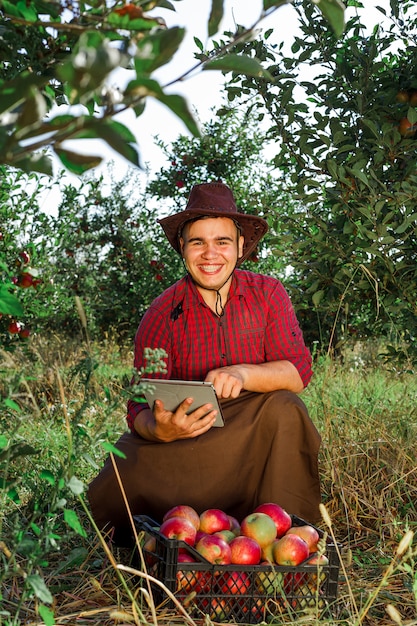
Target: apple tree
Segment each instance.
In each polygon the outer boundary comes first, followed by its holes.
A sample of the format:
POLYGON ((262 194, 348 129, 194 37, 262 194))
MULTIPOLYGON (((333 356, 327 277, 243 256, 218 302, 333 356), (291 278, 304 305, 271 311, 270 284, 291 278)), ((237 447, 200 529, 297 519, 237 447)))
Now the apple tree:
POLYGON ((269 31, 263 40, 243 44, 243 53, 255 55, 274 78, 274 83, 258 78, 229 75, 228 90, 230 104, 258 112, 268 127, 267 136, 277 145, 271 164, 285 176, 287 190, 299 207, 288 219, 288 244, 292 251, 292 264, 295 281, 302 288, 293 294, 303 312, 303 325, 321 344, 334 348, 349 337, 379 336, 387 339, 393 355, 413 356, 417 326, 417 242, 416 238, 417 158, 417 3, 413 0, 391 0, 387 8, 379 7, 379 24, 364 24, 366 5, 357 0, 348 1, 347 25, 340 39, 317 20, 313 26, 313 7, 296 0, 300 30, 289 55, 280 45, 271 45, 269 31))
MULTIPOLYGON (((155 98, 177 115, 193 135, 199 135, 199 128, 184 97, 171 92, 155 78, 155 71, 170 62, 181 45, 185 32, 180 26, 168 28, 161 14, 165 10, 176 10, 171 0, 118 0, 69 3, 65 0, 31 0, 19 2, 0 0, 0 162, 28 171, 52 173, 52 152, 65 167, 78 175, 98 165, 103 158, 99 155, 88 155, 68 147, 67 140, 102 139, 117 153, 136 166, 141 164, 135 137, 128 127, 114 118, 129 108, 138 118, 143 112, 148 98, 155 98), (126 85, 121 82, 117 89, 109 87, 116 70, 131 70, 126 85)), ((200 43, 197 58, 197 70, 232 70, 242 75, 272 78, 254 56, 234 52, 236 45, 251 36, 251 29, 238 30, 221 45, 215 43, 207 52, 200 43)), ((315 12, 308 17, 314 22, 319 7, 338 34, 343 30, 343 6, 339 0, 307 0, 315 12)), ((217 34, 223 14, 223 0, 212 0, 208 29, 208 40, 217 34)), ((258 22, 266 15, 276 11, 287 0, 263 0, 258 22)), ((196 70, 194 58, 189 67, 176 72, 169 84, 185 79, 190 69, 196 70)))

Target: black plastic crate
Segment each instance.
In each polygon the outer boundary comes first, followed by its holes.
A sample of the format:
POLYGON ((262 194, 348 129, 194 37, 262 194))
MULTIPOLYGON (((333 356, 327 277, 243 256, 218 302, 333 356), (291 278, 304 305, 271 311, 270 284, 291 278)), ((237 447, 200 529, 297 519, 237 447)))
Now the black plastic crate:
MULTIPOLYGON (((171 591, 192 617, 201 617, 208 614, 213 621, 229 621, 251 624, 272 620, 274 616, 289 614, 312 612, 321 616, 330 611, 337 597, 339 568, 340 564, 336 547, 330 539, 326 540, 326 555, 329 563, 321 566, 302 564, 294 567, 273 565, 212 565, 194 549, 182 541, 168 539, 160 534, 156 522, 145 516, 134 516, 136 530, 154 538, 153 550, 143 550, 143 555, 148 573, 162 582, 167 589, 171 591), (195 559, 195 563, 179 562, 179 553, 188 554, 195 559)), ((171 608, 173 603, 160 587, 155 584, 153 591, 155 604, 171 608)), ((300 526, 308 523, 292 515, 293 526, 300 526)), ((322 539, 323 531, 316 529, 322 539)))

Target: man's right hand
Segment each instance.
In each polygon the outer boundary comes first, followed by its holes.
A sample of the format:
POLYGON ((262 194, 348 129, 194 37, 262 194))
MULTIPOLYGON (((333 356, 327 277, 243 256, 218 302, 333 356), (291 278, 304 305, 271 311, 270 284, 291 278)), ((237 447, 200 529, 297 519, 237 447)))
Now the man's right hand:
POLYGON ((175 412, 165 410, 163 402, 159 400, 155 401, 154 409, 145 409, 138 414, 135 419, 134 426, 137 433, 142 437, 150 441, 156 441, 168 443, 176 440, 193 438, 205 433, 212 427, 216 419, 217 410, 212 409, 212 404, 206 404, 187 415, 187 412, 192 403, 192 398, 186 398, 179 406, 175 412))

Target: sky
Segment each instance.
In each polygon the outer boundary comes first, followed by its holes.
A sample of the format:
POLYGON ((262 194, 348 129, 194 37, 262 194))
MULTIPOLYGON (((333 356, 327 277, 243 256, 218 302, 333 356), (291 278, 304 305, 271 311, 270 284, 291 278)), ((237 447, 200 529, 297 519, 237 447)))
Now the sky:
MULTIPOLYGON (((150 14, 164 17, 168 27, 178 26, 185 27, 186 35, 179 49, 169 64, 159 69, 154 76, 163 87, 195 65, 194 54, 197 50, 193 37, 199 38, 208 49, 212 47, 207 36, 207 26, 212 0, 172 0, 176 12, 163 9, 156 9, 150 14)), ((189 134, 183 122, 157 101, 149 97, 143 114, 137 118, 131 110, 115 118, 129 127, 137 139, 142 164, 149 170, 151 175, 157 172, 165 163, 165 158, 161 149, 155 145, 155 137, 159 136, 162 141, 168 144, 177 139, 180 134, 189 134)), ((223 75, 217 71, 201 72, 182 82, 172 85, 166 92, 182 94, 187 100, 190 108, 202 123, 208 121, 212 115, 212 109, 223 102, 221 87, 224 81, 223 75)), ((262 12, 262 0, 224 0, 224 17, 219 28, 219 34, 213 38, 218 40, 225 30, 235 31, 236 23, 248 27, 253 26, 262 12)), ((296 13, 290 3, 281 7, 259 23, 257 27, 264 31, 271 27, 275 30, 270 40, 274 43, 284 42, 284 46, 290 48, 298 31, 298 23, 296 13)), ((120 178, 131 165, 101 142, 93 141, 83 145, 83 152, 91 154, 102 154, 104 158, 103 165, 96 169, 97 174, 106 169, 108 161, 113 161, 115 178, 120 178)), ((375 5, 384 6, 389 5, 389 0, 364 0, 370 26, 381 20, 381 13, 375 9, 375 5)), ((110 85, 115 87, 124 85, 132 76, 132 72, 120 70, 111 77, 110 85)), ((146 173, 139 171, 137 176, 146 184, 146 173)), ((80 142, 73 142, 71 147, 79 150, 80 142)), ((56 171, 62 168, 57 162, 56 171)), ((68 176, 73 181, 75 177, 68 176)))

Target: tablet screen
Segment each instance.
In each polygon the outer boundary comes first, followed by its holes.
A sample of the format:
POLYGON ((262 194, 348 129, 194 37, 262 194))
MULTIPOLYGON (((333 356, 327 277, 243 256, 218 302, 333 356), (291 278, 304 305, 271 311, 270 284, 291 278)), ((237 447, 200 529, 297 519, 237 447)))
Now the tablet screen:
POLYGON ((174 412, 179 405, 188 397, 193 397, 193 402, 188 412, 189 413, 203 405, 209 403, 217 410, 216 420, 213 426, 222 427, 224 423, 221 407, 214 389, 213 383, 196 381, 168 380, 141 378, 139 389, 146 399, 150 407, 153 407, 155 400, 161 400, 167 410, 174 412))

